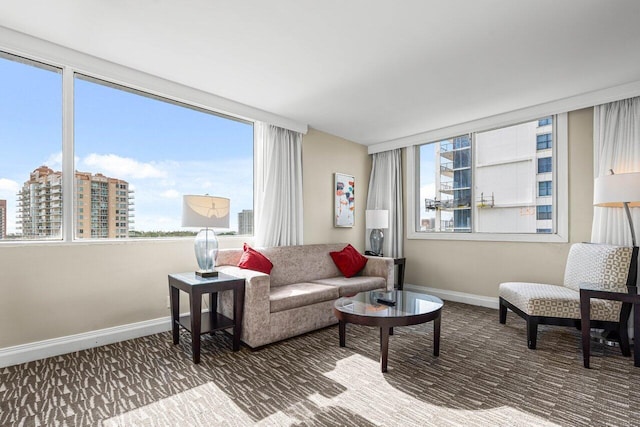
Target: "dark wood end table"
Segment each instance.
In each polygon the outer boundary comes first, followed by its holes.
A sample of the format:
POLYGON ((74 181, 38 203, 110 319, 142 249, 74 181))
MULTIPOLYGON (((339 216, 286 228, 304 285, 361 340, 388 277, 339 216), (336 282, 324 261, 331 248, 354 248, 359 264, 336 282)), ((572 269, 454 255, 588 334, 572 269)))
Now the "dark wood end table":
POLYGON ((590 300, 593 298, 631 303, 634 307, 634 367, 640 367, 640 295, 637 294, 637 287, 629 287, 629 293, 607 291, 593 288, 593 285, 585 284, 580 284, 580 291, 581 328, 582 336, 583 360, 584 368, 589 368, 590 350, 590 324, 591 320, 590 315, 590 300))
POLYGON ((169 286, 172 329, 174 346, 179 343, 179 327, 181 326, 192 334, 192 348, 193 362, 197 364, 200 360, 201 334, 232 328, 233 332, 233 351, 238 351, 240 347, 241 332, 244 301, 245 279, 231 276, 221 273, 216 277, 207 278, 197 277, 194 272, 172 274, 168 276, 169 286), (231 290, 234 294, 234 318, 231 319, 217 312, 217 292, 231 290), (181 289, 189 295, 190 305, 190 315, 179 316, 180 296, 181 289), (204 294, 209 294, 209 313, 202 313, 202 298, 204 294))
POLYGON ((397 289, 399 290, 403 290, 404 279, 406 258, 402 257, 403 258, 394 258, 394 265, 398 265, 397 285, 397 289))
POLYGON ((340 347, 346 347, 346 324, 349 323, 376 327, 380 328, 381 371, 387 373, 389 337, 392 333, 394 327, 414 325, 434 321, 433 350, 434 356, 439 356, 442 300, 437 297, 408 291, 397 290, 389 292, 377 291, 362 292, 352 297, 341 297, 334 304, 334 313, 339 321, 339 337, 340 347), (396 305, 390 306, 382 303, 380 301, 393 301, 396 305))

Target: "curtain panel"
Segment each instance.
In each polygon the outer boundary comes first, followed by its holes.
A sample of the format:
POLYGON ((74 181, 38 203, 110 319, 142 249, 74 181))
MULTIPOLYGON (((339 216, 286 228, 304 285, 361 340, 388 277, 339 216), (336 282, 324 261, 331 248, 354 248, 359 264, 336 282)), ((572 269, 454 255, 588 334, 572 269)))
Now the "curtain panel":
POLYGON ((265 247, 299 245, 303 244, 303 199, 302 176, 302 134, 257 121, 254 126, 256 142, 256 187, 255 203, 256 207, 255 224, 255 244, 259 247, 265 247))
MULTIPOLYGON (((608 174, 611 169, 617 174, 635 172, 640 172, 640 97, 623 100, 600 105, 594 107, 594 179, 600 176, 608 174)), ((624 209, 601 207, 594 207, 594 213, 592 231, 592 242, 631 246, 632 241, 627 220, 624 209)), ((640 208, 631 208, 631 215, 636 228, 640 222, 640 208)))
MULTIPOLYGON (((403 231, 402 178, 402 162, 401 149, 387 151, 373 154, 366 209, 385 209, 389 211, 389 229, 384 231, 383 253, 387 256, 398 258, 403 256, 403 231)), ((368 236, 372 230, 368 229, 366 242, 367 248, 371 250, 368 236)))

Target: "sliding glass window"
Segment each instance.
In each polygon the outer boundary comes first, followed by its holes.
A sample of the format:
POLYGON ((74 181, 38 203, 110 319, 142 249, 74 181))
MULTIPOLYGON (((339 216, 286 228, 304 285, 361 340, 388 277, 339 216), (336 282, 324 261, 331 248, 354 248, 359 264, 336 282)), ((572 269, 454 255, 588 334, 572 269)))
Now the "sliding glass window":
POLYGON ((37 62, 0 52, 0 240, 53 240, 62 239, 63 216, 62 171, 57 166, 61 162, 62 144, 62 74, 60 69, 37 62))
POLYGON ((553 207, 556 202, 553 189, 556 182, 553 171, 554 155, 553 151, 554 117, 546 117, 511 126, 460 135, 421 145, 416 147, 419 190, 417 194, 415 233, 460 233, 527 234, 548 233, 556 228, 553 207))
POLYGON ((253 123, 217 113, 189 104, 76 73, 72 67, 56 67, 6 53, 0 53, 0 241, 146 238, 194 235, 198 230, 181 228, 182 196, 186 194, 206 194, 229 198, 231 203, 230 228, 218 234, 253 235, 253 194, 254 148, 253 123), (62 172, 75 173, 71 183, 62 172))
POLYGON ((165 237, 193 234, 193 230, 184 230, 181 226, 182 194, 205 194, 226 197, 231 200, 231 227, 227 234, 253 234, 253 124, 236 120, 163 98, 77 74, 74 82, 75 134, 75 238, 165 237))

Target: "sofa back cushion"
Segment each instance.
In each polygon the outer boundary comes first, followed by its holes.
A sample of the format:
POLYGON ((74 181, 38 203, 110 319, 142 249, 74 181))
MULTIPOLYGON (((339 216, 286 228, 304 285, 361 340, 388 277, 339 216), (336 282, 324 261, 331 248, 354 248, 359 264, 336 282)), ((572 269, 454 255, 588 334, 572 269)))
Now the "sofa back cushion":
POLYGON ((271 287, 275 287, 280 286, 339 276, 342 276, 328 252, 341 250, 347 245, 343 243, 341 244, 322 244, 273 247, 269 248, 259 249, 273 264, 273 268, 270 274, 271 278, 270 281, 271 287))
POLYGON ((567 261, 564 279, 564 286, 578 291, 581 283, 601 284, 603 290, 610 290, 616 292, 627 292, 627 281, 632 255, 632 248, 601 244, 578 243, 571 246, 567 261))

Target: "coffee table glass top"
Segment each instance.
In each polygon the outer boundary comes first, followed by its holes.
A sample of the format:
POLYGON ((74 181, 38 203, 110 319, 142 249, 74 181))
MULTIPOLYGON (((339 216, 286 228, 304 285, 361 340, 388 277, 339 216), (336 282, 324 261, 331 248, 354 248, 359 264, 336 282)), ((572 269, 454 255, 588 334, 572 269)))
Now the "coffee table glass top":
POLYGON ((378 317, 403 317, 426 314, 434 312, 442 308, 443 304, 442 300, 437 297, 429 295, 407 291, 395 290, 390 292, 380 291, 374 291, 362 292, 350 297, 343 297, 338 299, 334 305, 336 309, 342 312, 361 316, 378 317), (395 303, 395 305, 384 304, 387 302, 395 303))

